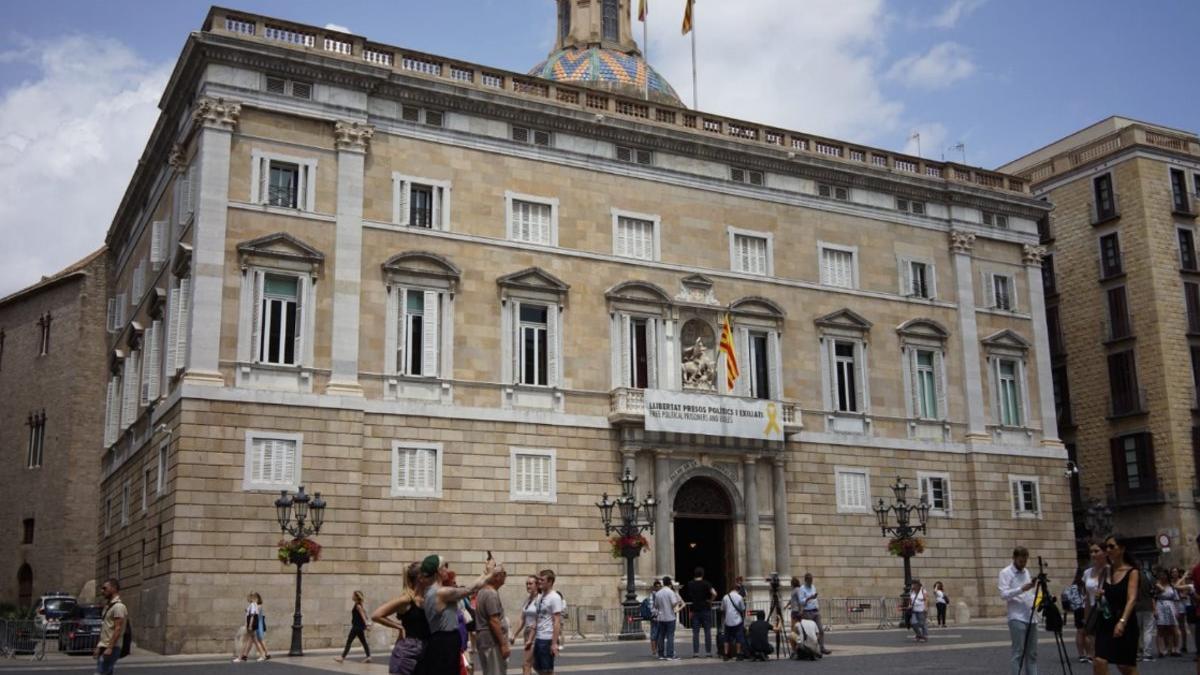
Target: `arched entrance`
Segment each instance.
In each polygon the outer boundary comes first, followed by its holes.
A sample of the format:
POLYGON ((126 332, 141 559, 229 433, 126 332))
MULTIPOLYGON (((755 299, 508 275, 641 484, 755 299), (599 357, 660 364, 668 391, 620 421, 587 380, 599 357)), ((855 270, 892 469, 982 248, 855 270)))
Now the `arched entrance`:
POLYGON ((705 576, 721 595, 731 586, 734 574, 733 531, 734 509, 728 493, 717 481, 705 477, 696 477, 689 480, 679 488, 673 503, 674 521, 674 542, 675 578, 682 582, 692 579, 694 569, 699 566, 705 568, 705 576))
POLYGON ((32 606, 33 584, 33 574, 32 569, 27 562, 20 567, 17 575, 18 587, 18 607, 25 609, 32 606))

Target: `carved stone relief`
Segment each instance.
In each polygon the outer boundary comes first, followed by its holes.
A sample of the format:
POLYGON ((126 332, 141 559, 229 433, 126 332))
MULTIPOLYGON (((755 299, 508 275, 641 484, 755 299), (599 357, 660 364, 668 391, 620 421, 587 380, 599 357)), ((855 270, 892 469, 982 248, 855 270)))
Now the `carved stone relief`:
POLYGON ((714 357, 715 335, 711 325, 700 319, 691 319, 684 325, 681 333, 682 357, 682 381, 684 389, 693 389, 705 391, 715 391, 716 369, 714 357))

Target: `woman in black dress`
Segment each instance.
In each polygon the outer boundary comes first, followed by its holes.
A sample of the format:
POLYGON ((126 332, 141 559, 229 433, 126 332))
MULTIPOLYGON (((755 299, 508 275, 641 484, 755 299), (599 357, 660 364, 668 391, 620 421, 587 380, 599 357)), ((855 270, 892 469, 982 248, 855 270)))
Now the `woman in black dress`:
POLYGON ((1134 675, 1138 673, 1136 661, 1140 631, 1134 609, 1138 593, 1140 572, 1127 549, 1127 541, 1122 535, 1112 535, 1105 540, 1104 547, 1110 566, 1104 578, 1095 611, 1101 612, 1095 638, 1095 657, 1093 661, 1093 671, 1095 675, 1103 675, 1109 672, 1108 663, 1115 664, 1122 675, 1134 675))
POLYGON ((392 675, 424 675, 421 661, 431 633, 423 607, 425 590, 420 578, 420 563, 414 562, 407 568, 404 579, 404 590, 402 594, 375 610, 371 617, 372 621, 399 631, 399 636, 390 655, 388 672, 392 675))

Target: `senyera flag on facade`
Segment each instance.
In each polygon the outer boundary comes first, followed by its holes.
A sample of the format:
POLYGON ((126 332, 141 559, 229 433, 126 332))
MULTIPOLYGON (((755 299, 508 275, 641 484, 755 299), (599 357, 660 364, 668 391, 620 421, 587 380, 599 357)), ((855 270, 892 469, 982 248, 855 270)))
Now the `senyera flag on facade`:
POLYGON ((645 414, 645 430, 777 441, 784 441, 782 406, 773 401, 686 392, 649 389, 644 391, 645 414))

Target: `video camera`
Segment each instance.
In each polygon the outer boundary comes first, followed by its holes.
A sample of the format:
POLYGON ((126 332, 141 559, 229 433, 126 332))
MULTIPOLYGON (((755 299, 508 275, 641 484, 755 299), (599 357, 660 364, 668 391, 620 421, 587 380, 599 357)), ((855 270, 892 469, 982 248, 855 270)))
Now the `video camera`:
POLYGON ((781 581, 778 572, 773 572, 767 579, 768 582, 772 591, 776 592, 780 589, 781 581))

